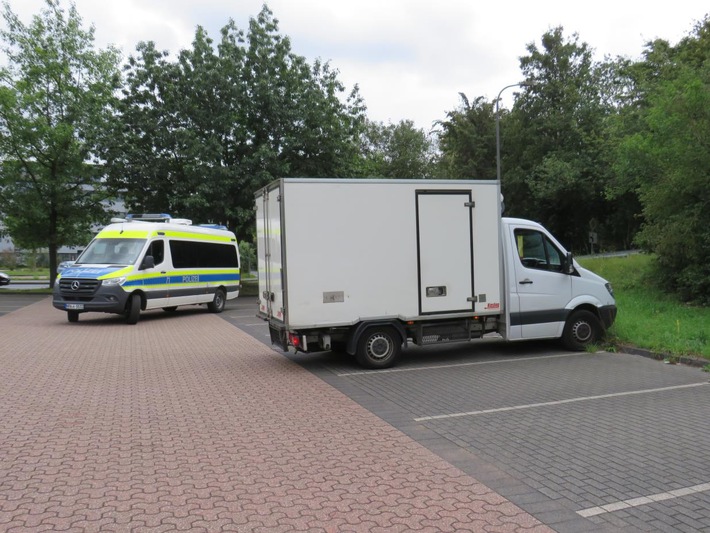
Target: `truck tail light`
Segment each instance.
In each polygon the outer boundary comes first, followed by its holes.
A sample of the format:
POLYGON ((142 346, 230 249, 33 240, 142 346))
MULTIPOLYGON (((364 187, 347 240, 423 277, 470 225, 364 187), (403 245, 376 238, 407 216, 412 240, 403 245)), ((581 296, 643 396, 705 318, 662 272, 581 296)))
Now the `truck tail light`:
POLYGON ((290 333, 288 334, 289 340, 289 344, 290 344, 296 348, 300 348, 301 344, 300 338, 298 334, 296 333, 290 333))

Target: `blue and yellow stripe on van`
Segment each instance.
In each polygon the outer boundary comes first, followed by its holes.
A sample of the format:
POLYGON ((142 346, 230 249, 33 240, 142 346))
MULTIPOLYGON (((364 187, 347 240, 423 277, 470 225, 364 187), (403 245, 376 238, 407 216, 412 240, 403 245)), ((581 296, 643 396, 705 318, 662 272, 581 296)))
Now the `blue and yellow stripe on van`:
POLYGON ((136 288, 140 288, 147 290, 154 288, 163 288, 167 285, 178 288, 183 287, 198 287, 224 285, 228 287, 234 287, 239 288, 241 277, 239 269, 213 269, 208 271, 194 270, 179 271, 163 273, 158 273, 140 274, 131 276, 121 285, 125 290, 130 291, 136 288))

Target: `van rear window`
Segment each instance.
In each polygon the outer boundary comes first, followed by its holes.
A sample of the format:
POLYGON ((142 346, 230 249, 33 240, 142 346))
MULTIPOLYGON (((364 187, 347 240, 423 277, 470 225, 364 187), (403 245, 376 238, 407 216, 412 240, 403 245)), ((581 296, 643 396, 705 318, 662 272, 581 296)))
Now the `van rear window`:
POLYGON ((239 268, 239 263, 235 245, 216 243, 174 240, 170 240, 169 243, 173 266, 175 268, 239 268))

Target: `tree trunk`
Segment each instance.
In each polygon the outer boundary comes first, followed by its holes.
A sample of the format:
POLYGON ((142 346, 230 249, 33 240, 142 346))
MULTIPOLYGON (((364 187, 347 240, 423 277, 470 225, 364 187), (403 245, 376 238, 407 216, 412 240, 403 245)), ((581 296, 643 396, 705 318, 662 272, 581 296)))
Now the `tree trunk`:
POLYGON ((49 259, 49 287, 53 289, 57 274, 57 252, 58 248, 57 223, 58 216, 55 206, 50 206, 49 229, 49 241, 48 245, 49 259))

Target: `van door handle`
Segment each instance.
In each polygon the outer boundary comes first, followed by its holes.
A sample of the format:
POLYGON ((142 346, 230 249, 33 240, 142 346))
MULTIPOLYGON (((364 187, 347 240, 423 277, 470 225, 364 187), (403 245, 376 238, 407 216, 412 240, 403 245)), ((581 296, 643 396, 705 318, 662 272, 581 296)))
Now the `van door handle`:
POLYGON ((522 285, 527 284, 531 284, 534 282, 531 280, 526 278, 518 283, 522 285))

